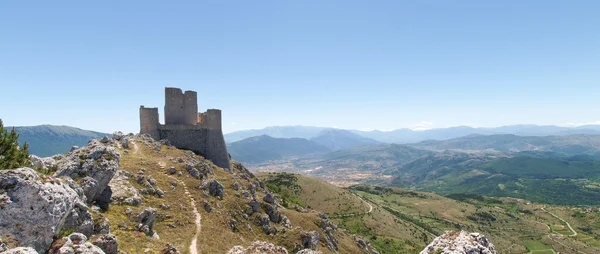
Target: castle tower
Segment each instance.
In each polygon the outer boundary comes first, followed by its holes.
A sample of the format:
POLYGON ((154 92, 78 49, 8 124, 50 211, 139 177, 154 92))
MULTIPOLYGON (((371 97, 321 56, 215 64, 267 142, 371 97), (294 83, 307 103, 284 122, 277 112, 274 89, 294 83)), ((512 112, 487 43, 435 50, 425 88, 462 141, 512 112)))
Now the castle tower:
POLYGON ((159 128, 159 117, 158 108, 146 108, 142 105, 140 108, 140 134, 149 134, 153 139, 158 140, 160 139, 159 128))
POLYGON ((180 149, 186 149, 201 155, 210 160, 216 165, 220 167, 229 169, 231 167, 228 153, 222 130, 221 110, 215 109, 210 109, 203 113, 198 113, 197 94, 195 91, 186 91, 184 94, 181 89, 177 88, 165 87, 165 105, 164 109, 165 117, 165 124, 161 125, 159 121, 158 108, 150 108, 140 107, 140 134, 150 134, 155 140, 167 139, 174 146, 180 149))

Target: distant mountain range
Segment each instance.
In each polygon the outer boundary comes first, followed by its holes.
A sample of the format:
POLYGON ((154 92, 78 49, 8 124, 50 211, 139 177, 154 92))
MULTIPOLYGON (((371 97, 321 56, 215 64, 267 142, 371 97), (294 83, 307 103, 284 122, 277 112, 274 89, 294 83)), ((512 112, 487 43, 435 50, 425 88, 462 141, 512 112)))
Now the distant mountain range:
POLYGON ((228 151, 234 160, 246 163, 262 163, 268 161, 304 157, 311 155, 319 155, 334 151, 369 145, 380 144, 380 142, 364 137, 346 130, 330 129, 325 129, 320 131, 318 135, 310 140, 303 138, 276 138, 266 135, 252 137, 239 141, 228 144, 228 151))
MULTIPOLYGON (((377 130, 371 131, 347 130, 363 137, 386 143, 413 143, 428 140, 445 140, 475 134, 485 135, 504 134, 510 134, 522 136, 551 136, 549 135, 561 136, 577 134, 600 134, 600 125, 588 125, 576 127, 572 127, 529 125, 511 125, 507 126, 490 128, 476 128, 465 126, 424 130, 399 129, 391 131, 381 131, 377 130)), ((230 143, 254 136, 267 135, 277 138, 300 138, 311 139, 320 135, 322 131, 334 128, 305 126, 274 126, 256 130, 248 130, 229 133, 225 135, 226 141, 230 143)))
POLYGON ((274 138, 266 135, 262 135, 235 142, 228 145, 228 151, 234 160, 246 163, 261 163, 267 161, 278 160, 286 158, 328 153, 330 149, 317 143, 301 138, 274 138))
MULTIPOLYGON (((75 127, 47 125, 40 125, 38 126, 16 126, 15 128, 19 136, 19 141, 21 145, 26 141, 29 145, 29 149, 30 153, 41 157, 46 157, 62 153, 68 152, 72 146, 82 146, 87 144, 89 140, 102 137, 109 134, 81 129, 75 127)), ((8 129, 12 129, 12 127, 7 127, 8 129)))

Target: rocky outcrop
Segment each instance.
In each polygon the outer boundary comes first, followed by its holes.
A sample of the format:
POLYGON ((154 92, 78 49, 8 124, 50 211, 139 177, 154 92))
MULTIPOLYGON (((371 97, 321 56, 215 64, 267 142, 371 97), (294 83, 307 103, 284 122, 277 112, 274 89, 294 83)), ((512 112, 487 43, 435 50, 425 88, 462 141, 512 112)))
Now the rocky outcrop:
POLYGON ((265 242, 255 241, 247 248, 242 247, 244 246, 235 246, 226 253, 228 254, 288 254, 288 251, 284 247, 273 245, 275 244, 265 242))
POLYGON ((121 170, 117 170, 117 172, 109 183, 109 186, 112 192, 111 200, 114 202, 125 203, 132 205, 138 205, 140 204, 134 201, 138 199, 141 203, 141 198, 136 188, 131 185, 130 180, 133 177, 131 173, 121 170), (128 200, 128 202, 124 201, 128 200))
POLYGON ((88 210, 88 207, 84 203, 77 199, 73 208, 70 212, 64 224, 63 229, 73 230, 73 231, 81 233, 89 237, 94 233, 94 223, 92 215, 88 210))
POLYGON ((101 249, 107 254, 117 254, 118 252, 118 242, 117 237, 111 234, 106 234, 104 235, 100 235, 94 238, 91 242, 95 245, 99 247, 101 249))
POLYGON ((32 168, 20 168, 11 170, 0 170, 0 235, 9 236, 16 239, 23 246, 29 246, 44 254, 51 244, 53 237, 59 233, 63 228, 67 219, 80 200, 77 193, 62 180, 48 176, 39 176, 32 168))
POLYGON ((35 155, 30 155, 30 157, 31 163, 33 168, 46 169, 50 169, 56 167, 56 161, 54 158, 50 157, 42 158, 35 155))
POLYGON ((4 252, 1 253, 3 254, 38 254, 38 252, 34 249, 30 247, 19 247, 17 248, 11 249, 4 252))
POLYGON ((423 254, 444 253, 465 254, 495 254, 497 253, 493 244, 489 242, 485 236, 478 233, 468 233, 464 231, 458 232, 447 231, 447 232, 433 240, 433 242, 427 246, 424 250, 419 253, 423 254))
POLYGON ((139 223, 138 228, 140 231, 145 233, 150 236, 154 235, 153 229, 153 225, 156 218, 158 214, 158 210, 154 208, 145 208, 136 218, 137 222, 139 223))
POLYGON ((356 243, 357 243, 358 247, 359 247, 367 253, 370 254, 380 254, 378 250, 373 247, 370 242, 370 241, 358 235, 353 235, 353 238, 356 243))
POLYGON ((301 235, 302 246, 307 249, 316 250, 319 244, 320 238, 319 233, 315 231, 309 231, 311 232, 306 232, 301 235))
POLYGON ((106 254, 103 250, 97 246, 87 241, 87 237, 80 233, 74 233, 66 237, 61 240, 65 243, 59 249, 57 254, 106 254))
POLYGON ((98 201, 103 202, 100 198, 118 169, 121 155, 117 149, 109 139, 104 142, 101 140, 92 140, 86 146, 73 151, 57 162, 57 171, 54 176, 67 176, 79 182, 89 203, 98 201))
POLYGON ((174 246, 170 243, 167 243, 161 253, 164 254, 180 254, 180 251, 174 246))
POLYGON ((213 180, 209 182, 209 187, 208 185, 210 195, 219 197, 221 199, 223 198, 224 192, 224 186, 221 184, 216 180, 213 180))

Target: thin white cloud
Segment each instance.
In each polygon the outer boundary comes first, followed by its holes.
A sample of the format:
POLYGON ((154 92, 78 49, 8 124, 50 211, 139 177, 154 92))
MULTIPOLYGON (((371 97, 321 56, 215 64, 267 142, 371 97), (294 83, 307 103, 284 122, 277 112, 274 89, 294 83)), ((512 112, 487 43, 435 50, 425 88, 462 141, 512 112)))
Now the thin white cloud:
POLYGON ((423 130, 428 130, 433 128, 434 123, 429 121, 422 121, 419 123, 415 124, 410 127, 409 128, 409 129, 418 131, 423 130))

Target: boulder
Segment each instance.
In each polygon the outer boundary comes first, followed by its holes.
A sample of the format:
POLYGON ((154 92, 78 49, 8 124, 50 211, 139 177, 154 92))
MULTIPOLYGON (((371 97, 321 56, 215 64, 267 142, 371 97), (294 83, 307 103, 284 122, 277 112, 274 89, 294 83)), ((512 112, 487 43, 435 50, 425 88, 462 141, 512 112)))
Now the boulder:
POLYGON ((280 212, 278 210, 276 205, 267 205, 266 211, 269 216, 269 217, 272 222, 277 223, 281 222, 282 218, 282 216, 280 212))
POLYGON ((446 253, 455 253, 460 254, 464 253, 473 254, 496 254, 495 246, 491 243, 488 240, 485 236, 478 233, 468 233, 465 231, 458 232, 448 231, 442 235, 434 239, 424 250, 420 252, 421 254, 446 253))
POLYGON ((78 233, 73 233, 67 237, 62 239, 63 244, 58 250, 58 254, 105 254, 105 252, 99 247, 87 241, 87 237, 85 235, 78 233))
MULTIPOLYGON (((132 177, 131 173, 121 170, 117 170, 117 171, 109 183, 109 186, 112 192, 111 199, 114 202, 124 203, 125 200, 129 198, 138 197, 139 193, 137 189, 129 182, 132 177)), ((135 204, 139 206, 139 203, 135 204)))
POLYGON ((270 220, 268 215, 266 214, 264 214, 260 217, 259 222, 259 226, 261 226, 266 234, 269 234, 271 231, 270 224, 270 220))
POLYGON ((216 179, 209 182, 209 194, 213 196, 217 196, 222 199, 224 194, 224 186, 221 184, 220 184, 216 179))
POLYGON ((123 132, 119 131, 115 131, 114 133, 113 131, 112 138, 112 139, 116 140, 120 140, 124 138, 125 134, 123 132))
POLYGON ((320 238, 319 233, 315 231, 312 231, 308 232, 304 232, 301 236, 302 246, 307 249, 316 250, 319 244, 320 238))
POLYGON ((283 247, 274 245, 275 244, 265 242, 255 241, 247 248, 242 247, 244 246, 235 246, 226 253, 228 254, 288 254, 287 250, 283 247))
POLYGON ((270 204, 274 204, 275 202, 274 195, 270 193, 267 193, 263 199, 263 201, 264 201, 270 204))
POLYGON ((128 149, 129 147, 129 140, 125 138, 124 137, 121 141, 121 144, 123 148, 128 149))
POLYGON ((0 235, 15 238, 22 245, 31 247, 37 251, 43 253, 51 246, 53 237, 59 233, 63 228, 67 219, 78 202, 81 202, 75 190, 71 189, 63 180, 48 176, 39 176, 32 168, 19 168, 10 170, 0 170, 0 235))
POLYGON ((164 246, 166 247, 161 251, 161 254, 180 254, 179 250, 174 246, 170 243, 168 243, 164 246))
POLYGON ((175 174, 176 172, 176 168, 175 167, 171 167, 168 169, 168 173, 171 175, 175 174))
POLYGON ((158 214, 158 210, 154 208, 145 208, 136 218, 137 222, 139 223, 138 228, 141 231, 145 233, 150 236, 154 235, 153 234, 153 224, 158 214))
POLYGON ((117 237, 111 234, 103 234, 105 235, 100 235, 94 238, 91 242, 95 245, 97 246, 105 252, 103 253, 110 254, 117 254, 118 252, 118 242, 117 237))
POLYGON ((42 158, 35 155, 30 155, 30 158, 31 164, 33 168, 46 169, 54 168, 56 165, 56 160, 51 157, 42 158))
POLYGON ((54 176, 67 176, 76 180, 81 179, 80 184, 83 189, 88 203, 95 202, 101 196, 118 169, 121 155, 116 147, 109 143, 104 143, 97 140, 92 140, 85 146, 70 153, 62 159, 57 162, 57 171, 54 176))

